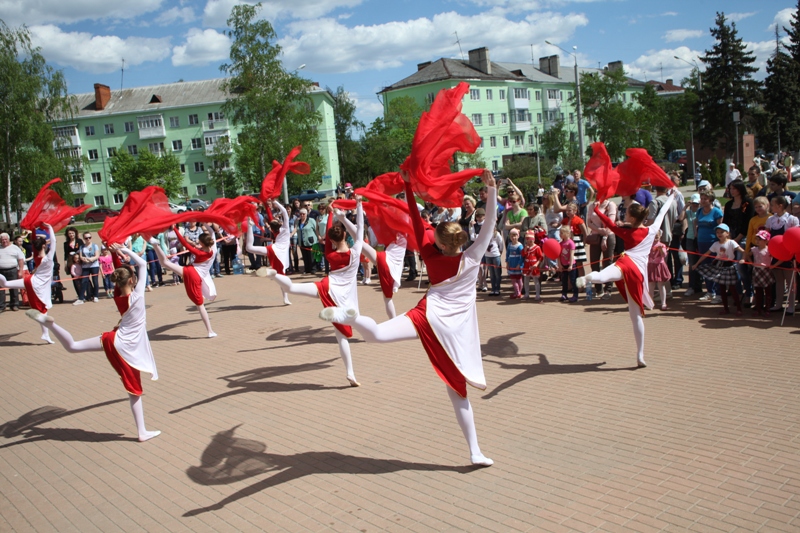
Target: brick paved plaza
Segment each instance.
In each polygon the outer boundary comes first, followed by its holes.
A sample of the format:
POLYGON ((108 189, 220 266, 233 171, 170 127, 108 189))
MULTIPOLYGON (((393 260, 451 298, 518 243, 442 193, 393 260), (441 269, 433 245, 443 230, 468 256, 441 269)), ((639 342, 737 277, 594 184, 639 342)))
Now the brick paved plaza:
MULTIPOLYGON (((636 371, 633 338, 622 298, 569 305, 557 303, 556 284, 547 284, 546 304, 478 297, 487 391, 469 389, 483 451, 497 463, 489 469, 468 467, 468 452, 445 391, 417 341, 384 346, 352 342, 354 366, 362 388, 348 388, 331 327, 316 319, 320 302, 295 296, 291 307, 282 306, 274 283, 247 275, 216 280, 220 298, 208 307, 218 338, 206 340, 200 319, 181 287, 164 287, 147 294, 149 331, 161 379, 145 382, 145 413, 149 428, 164 431, 158 438, 139 444, 124 390, 102 353, 70 356, 60 345, 42 345, 38 326, 19 312, 0 313, 0 349, 3 375, 0 404, 0 531, 454 531, 797 531, 800 527, 800 362, 798 316, 786 321, 717 317, 719 307, 674 299, 668 312, 653 311, 646 319, 648 368, 636 371)), ((109 331, 119 319, 112 301, 76 306, 57 304, 50 313, 78 339, 109 331)), ((384 315, 379 289, 360 286, 361 312, 381 320, 384 315)), ((398 311, 410 309, 424 293, 413 284, 395 297, 398 311)))

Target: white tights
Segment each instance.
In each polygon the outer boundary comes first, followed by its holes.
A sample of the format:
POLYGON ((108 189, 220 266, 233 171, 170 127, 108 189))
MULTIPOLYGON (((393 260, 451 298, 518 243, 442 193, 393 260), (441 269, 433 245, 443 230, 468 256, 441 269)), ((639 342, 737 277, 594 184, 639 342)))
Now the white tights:
MULTIPOLYGON (((175 264, 169 261, 161 248, 157 244, 153 244, 153 248, 158 256, 163 267, 177 275, 183 277, 183 273, 184 269, 181 265, 175 264)), ((217 335, 212 329, 209 316, 203 303, 196 306, 203 322, 207 330, 208 338, 216 337, 217 335)))
MULTIPOLYGON (((352 326, 358 331, 367 342, 388 343, 409 340, 417 338, 417 332, 411 320, 407 316, 402 315, 379 324, 369 317, 358 315, 352 322, 352 326)), ((472 408, 468 398, 462 397, 448 386, 447 392, 453 406, 458 423, 468 444, 472 462, 476 464, 491 464, 491 460, 484 457, 479 447, 472 408)))
MULTIPOLYGON (((53 333, 56 338, 69 353, 102 352, 104 351, 102 344, 101 337, 99 336, 79 341, 75 341, 69 332, 54 322, 50 322, 47 326, 53 333)), ((141 442, 148 440, 160 434, 160 431, 148 431, 145 426, 142 401, 141 396, 137 396, 129 393, 129 400, 131 409, 137 429, 138 437, 141 442)))
MULTIPOLYGON (((645 366, 644 355, 644 343, 645 331, 641 309, 637 303, 628 295, 628 301, 629 315, 632 323, 634 335, 637 347, 637 363, 641 366, 645 366)), ((585 276, 586 283, 605 284, 622 280, 622 273, 620 269, 613 264, 600 271, 590 273, 585 276)), ((662 293, 662 304, 665 300, 666 295, 662 293)))
MULTIPOLYGON (((274 277, 284 294, 294 294, 314 298, 318 298, 318 292, 316 284, 312 282, 294 284, 291 279, 284 275, 278 274, 274 277)), ((347 379, 352 382, 356 381, 353 368, 352 359, 349 343, 346 337, 336 329, 335 334, 340 353, 340 356, 345 366, 347 379)))
POLYGON ((388 317, 392 319, 396 317, 396 311, 393 303, 393 299, 384 297, 384 303, 386 312, 388 317))
MULTIPOLYGON (((17 280, 8 280, 2 275, 0 275, 0 288, 17 289, 25 289, 24 280, 19 279, 17 280)), ((50 338, 48 330, 46 326, 41 325, 42 333, 41 339, 53 345, 53 342, 50 338)))
POLYGON ((649 290, 651 299, 654 299, 654 293, 656 285, 658 286, 660 296, 661 300, 661 306, 666 308, 667 302, 667 297, 668 293, 667 288, 667 281, 660 281, 658 282, 649 282, 649 290))

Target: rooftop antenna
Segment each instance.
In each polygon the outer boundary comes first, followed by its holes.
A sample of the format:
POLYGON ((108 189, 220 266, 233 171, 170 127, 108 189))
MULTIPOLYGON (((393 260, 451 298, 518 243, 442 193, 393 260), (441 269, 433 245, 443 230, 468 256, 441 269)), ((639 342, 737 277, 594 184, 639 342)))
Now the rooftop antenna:
POLYGON ((462 48, 461 47, 460 41, 458 37, 457 31, 454 33, 456 37, 456 44, 458 44, 462 61, 464 61, 464 57, 462 48))
POLYGON ((124 68, 125 62, 124 58, 122 58, 121 77, 121 83, 120 87, 121 91, 123 89, 124 75, 124 68))
POLYGON ((660 79, 659 81, 663 83, 664 80, 663 75, 663 64, 664 63, 660 62, 660 79))
POLYGON ((531 60, 532 66, 534 66, 535 68, 534 55, 533 44, 530 45, 531 49, 531 60))

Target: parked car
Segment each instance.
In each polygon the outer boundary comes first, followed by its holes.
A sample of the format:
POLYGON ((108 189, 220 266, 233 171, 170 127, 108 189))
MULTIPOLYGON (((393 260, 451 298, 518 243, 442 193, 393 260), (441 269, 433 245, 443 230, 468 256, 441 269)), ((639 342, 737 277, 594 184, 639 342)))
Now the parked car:
POLYGON ((84 217, 84 221, 87 223, 103 222, 106 218, 116 216, 120 213, 118 210, 103 207, 99 207, 86 211, 84 217))
POLYGON ((170 202, 169 207, 172 213, 181 213, 187 211, 187 207, 186 206, 177 204, 170 202))
POLYGON ((194 198, 196 199, 190 199, 185 202, 185 206, 187 210, 196 211, 205 211, 208 207, 208 203, 204 200, 194 198))
POLYGON ((318 192, 317 190, 310 189, 308 190, 304 190, 301 194, 289 196, 290 203, 296 199, 302 202, 305 201, 309 201, 320 200, 326 198, 326 194, 318 192))

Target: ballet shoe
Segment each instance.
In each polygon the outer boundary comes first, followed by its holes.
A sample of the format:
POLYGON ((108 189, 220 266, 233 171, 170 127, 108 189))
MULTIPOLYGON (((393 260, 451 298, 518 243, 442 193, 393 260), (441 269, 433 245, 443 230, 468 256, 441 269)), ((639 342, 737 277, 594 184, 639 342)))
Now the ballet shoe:
POLYGON ((583 290, 586 286, 586 277, 584 276, 585 277, 580 277, 576 279, 575 283, 576 287, 580 290, 583 290))
POLYGON ((293 304, 289 301, 288 297, 284 297, 283 303, 285 304, 283 305, 291 305, 293 304))
POLYGON ((49 336, 42 336, 41 339, 49 344, 54 344, 54 343, 49 336))
POLYGON ((647 367, 647 365, 645 361, 643 360, 637 360, 637 368, 643 368, 647 367))
POLYGON ((258 277, 267 277, 267 272, 269 268, 265 266, 263 266, 253 271, 253 274, 257 276, 258 277))
POLYGON ((217 335, 214 331, 208 333, 208 338, 213 338, 217 336, 217 335))
POLYGON ((349 323, 358 316, 358 311, 354 309, 347 309, 339 307, 326 307, 319 313, 319 317, 323 320, 330 322, 341 324, 345 324, 349 323))
POLYGON ((34 309, 30 309, 24 313, 30 318, 41 324, 45 325, 49 323, 55 322, 53 318, 34 309))
POLYGON ((255 274, 259 277, 265 277, 273 279, 277 276, 277 271, 273 269, 266 267, 261 267, 256 270, 255 274))
POLYGON ((144 442, 160 435, 162 431, 158 430, 154 430, 156 431, 147 431, 144 435, 140 434, 138 437, 139 442, 144 442))
POLYGON ((491 459, 486 457, 482 454, 473 454, 470 458, 472 465, 485 467, 492 466, 495 462, 491 459))
POLYGON ((347 379, 351 387, 359 387, 361 386, 359 382, 354 378, 347 377, 347 379))

